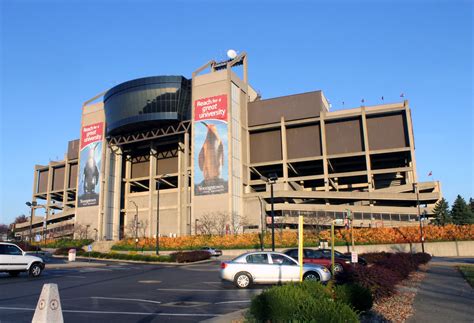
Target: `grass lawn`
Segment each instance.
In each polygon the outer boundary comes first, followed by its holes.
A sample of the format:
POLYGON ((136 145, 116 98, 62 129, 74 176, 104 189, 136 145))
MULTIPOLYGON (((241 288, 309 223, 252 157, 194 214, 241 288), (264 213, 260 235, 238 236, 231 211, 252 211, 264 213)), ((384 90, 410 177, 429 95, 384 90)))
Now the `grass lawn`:
POLYGON ((460 266, 459 269, 462 273, 465 278, 474 289, 474 265, 468 265, 466 266, 460 266))

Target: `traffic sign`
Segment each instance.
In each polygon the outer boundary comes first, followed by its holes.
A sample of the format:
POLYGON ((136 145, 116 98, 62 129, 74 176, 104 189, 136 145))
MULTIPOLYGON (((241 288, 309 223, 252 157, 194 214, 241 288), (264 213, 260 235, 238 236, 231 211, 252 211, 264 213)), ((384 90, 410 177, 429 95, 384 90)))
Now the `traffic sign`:
POLYGON ((92 250, 92 245, 88 245, 87 248, 88 252, 91 252, 92 250))
POLYGON ((358 263, 358 254, 356 252, 352 252, 351 255, 351 262, 354 263, 358 263))

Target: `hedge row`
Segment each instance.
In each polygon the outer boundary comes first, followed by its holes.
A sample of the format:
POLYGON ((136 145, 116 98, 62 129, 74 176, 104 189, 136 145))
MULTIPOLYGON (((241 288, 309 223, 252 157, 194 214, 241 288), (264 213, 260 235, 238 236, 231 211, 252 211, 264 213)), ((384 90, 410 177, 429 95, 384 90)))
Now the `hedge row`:
POLYGON ((181 252, 173 253, 169 255, 162 255, 158 256, 154 255, 148 255, 132 253, 126 254, 112 252, 110 253, 102 253, 93 251, 91 252, 87 252, 80 248, 69 248, 63 247, 55 250, 54 255, 68 255, 69 250, 74 249, 76 250, 76 255, 81 256, 102 259, 111 259, 132 260, 136 261, 157 262, 176 262, 180 263, 193 262, 209 259, 211 254, 205 251, 197 251, 181 252))
POLYGON ((431 258, 430 254, 422 253, 413 254, 407 253, 388 253, 382 252, 380 253, 373 253, 360 255, 369 262, 369 266, 357 266, 352 271, 341 274, 337 277, 339 282, 348 283, 356 283, 370 290, 376 301, 392 295, 395 291, 396 285, 408 277, 410 273, 418 269, 421 264, 426 264, 431 258))
MULTIPOLYGON (((223 249, 259 249, 263 241, 265 247, 271 247, 271 234, 247 233, 248 234, 215 236, 204 235, 175 237, 177 238, 164 237, 160 238, 160 247, 164 250, 192 250, 207 246, 223 249)), ((362 228, 354 229, 354 237, 355 243, 360 245, 367 244, 409 243, 420 242, 419 227, 402 227, 400 228, 362 228)), ((461 226, 451 225, 447 225, 443 227, 427 225, 424 229, 425 241, 474 240, 474 225, 467 225, 461 226)), ((277 248, 287 248, 297 246, 297 232, 291 231, 283 231, 277 230, 275 237, 275 243, 277 248)), ((330 230, 324 230, 320 232, 306 231, 304 239, 306 247, 319 246, 320 241, 330 241, 330 230)), ((351 243, 350 230, 342 229, 337 229, 335 235, 336 245, 345 245, 351 243)), ((135 239, 128 238, 119 242, 112 247, 113 250, 134 250, 136 246, 135 239)), ((137 244, 139 250, 153 250, 155 246, 155 239, 151 238, 141 238, 137 244)))
POLYGON ((45 248, 74 248, 72 247, 80 248, 90 244, 94 242, 94 240, 90 239, 68 239, 64 238, 66 239, 51 240, 47 240, 46 243, 41 242, 39 243, 34 243, 41 246, 45 248))

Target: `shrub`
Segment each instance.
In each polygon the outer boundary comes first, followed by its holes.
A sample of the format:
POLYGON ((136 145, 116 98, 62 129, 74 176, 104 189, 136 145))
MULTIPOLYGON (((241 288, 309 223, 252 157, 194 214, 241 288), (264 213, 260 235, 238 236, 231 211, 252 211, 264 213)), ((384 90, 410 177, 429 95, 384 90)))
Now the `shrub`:
POLYGON ((416 264, 411 254, 407 253, 397 253, 393 254, 389 254, 390 256, 380 260, 375 263, 377 265, 391 270, 397 274, 401 279, 406 279, 410 273, 418 268, 418 264, 416 264))
POLYGON ((90 244, 94 242, 94 240, 90 239, 77 239, 61 238, 63 239, 53 240, 47 240, 45 245, 43 242, 39 243, 38 243, 47 248, 58 248, 67 247, 71 248, 75 247, 76 248, 80 248, 90 244))
POLYGON ((368 264, 375 263, 379 261, 383 260, 389 257, 390 255, 390 253, 382 252, 374 252, 370 253, 367 253, 361 254, 361 258, 362 257, 366 260, 368 264))
POLYGON ((33 245, 27 242, 21 241, 19 242, 14 242, 14 244, 15 244, 19 247, 24 251, 30 252, 33 251, 41 251, 42 249, 37 245, 33 245))
POLYGON ((431 259, 432 258, 430 254, 420 252, 420 253, 413 254, 414 261, 418 264, 424 264, 428 263, 431 259))
POLYGON ((210 259, 211 256, 209 252, 196 250, 196 251, 179 252, 173 253, 170 256, 173 260, 179 263, 192 262, 194 262, 202 260, 210 259))
POLYGON ((250 312, 257 321, 268 321, 283 322, 287 321, 316 322, 358 322, 358 316, 350 307, 342 303, 333 301, 324 289, 324 287, 311 290, 316 285, 305 282, 300 284, 292 284, 273 287, 265 291, 253 298, 251 305, 250 312))
POLYGON ((360 312, 364 312, 368 311, 372 308, 373 302, 373 297, 370 290, 357 284, 352 283, 352 284, 339 285, 334 287, 334 299, 350 306, 355 310, 360 312))
POLYGON ((389 296, 393 294, 395 290, 395 286, 402 278, 391 270, 381 266, 373 265, 375 266, 366 267, 360 266, 355 268, 352 273, 351 281, 356 283, 363 287, 367 288, 373 294, 374 300, 378 300, 389 296))

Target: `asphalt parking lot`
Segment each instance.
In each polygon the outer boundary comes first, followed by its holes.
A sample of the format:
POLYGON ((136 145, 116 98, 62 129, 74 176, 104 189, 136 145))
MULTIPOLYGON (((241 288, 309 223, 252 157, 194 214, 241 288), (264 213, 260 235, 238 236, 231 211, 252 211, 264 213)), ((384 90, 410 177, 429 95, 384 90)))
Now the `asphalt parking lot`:
POLYGON ((176 321, 197 322, 248 307, 252 296, 259 293, 261 287, 247 290, 238 290, 231 285, 220 281, 218 273, 220 261, 214 261, 209 263, 181 266, 156 265, 121 263, 109 263, 105 266, 64 269, 46 269, 40 278, 30 279, 23 273, 18 277, 13 278, 6 274, 0 274, 0 322, 31 322, 43 284, 52 283, 58 284, 64 319, 67 322, 143 322, 176 321))

